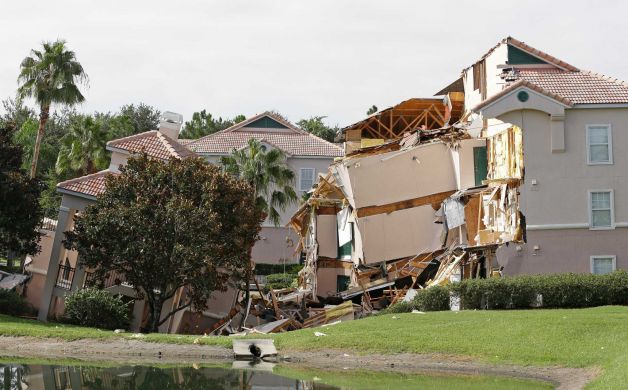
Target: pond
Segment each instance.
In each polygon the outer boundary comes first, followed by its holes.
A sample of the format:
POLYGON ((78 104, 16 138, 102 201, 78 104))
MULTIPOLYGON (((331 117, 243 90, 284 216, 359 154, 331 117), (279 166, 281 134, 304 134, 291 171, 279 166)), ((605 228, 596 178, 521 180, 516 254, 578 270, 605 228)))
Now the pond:
POLYGON ((248 390, 284 389, 288 390, 375 389, 545 389, 553 387, 548 383, 522 379, 476 375, 422 375, 385 372, 343 371, 326 371, 297 369, 265 363, 252 367, 248 362, 235 362, 230 365, 209 366, 205 365, 177 366, 107 366, 76 362, 66 365, 0 363, 0 390, 76 390, 80 389, 101 390, 167 390, 171 389, 248 390))

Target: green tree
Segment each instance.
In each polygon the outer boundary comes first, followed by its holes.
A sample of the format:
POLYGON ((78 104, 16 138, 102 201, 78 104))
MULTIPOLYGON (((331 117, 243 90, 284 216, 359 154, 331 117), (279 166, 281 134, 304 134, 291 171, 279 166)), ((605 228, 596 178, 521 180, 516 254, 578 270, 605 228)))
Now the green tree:
POLYGON ((129 135, 141 133, 147 131, 158 129, 161 112, 158 109, 140 102, 138 105, 130 104, 122 106, 119 112, 119 115, 128 117, 131 122, 134 130, 132 134, 127 134, 129 135))
POLYGON ((135 126, 133 121, 129 116, 120 114, 102 113, 96 112, 94 115, 94 121, 98 123, 102 130, 107 136, 107 140, 111 140, 130 136, 136 134, 135 126))
POLYGON ((0 130, 0 253, 9 251, 19 254, 36 254, 39 250, 38 243, 40 236, 37 228, 42 219, 42 212, 38 202, 41 189, 39 181, 34 178, 29 178, 25 170, 21 169, 22 159, 22 148, 13 142, 13 129, 5 128, 0 130))
POLYGON ((277 226, 281 223, 279 211, 283 211, 290 205, 295 203, 298 198, 294 189, 294 172, 287 166, 285 154, 277 149, 266 150, 265 146, 258 140, 253 138, 248 141, 247 147, 239 150, 234 149, 230 155, 222 158, 221 163, 225 171, 234 176, 245 180, 254 189, 255 203, 260 210, 264 212, 270 221, 277 226))
POLYGON ((30 173, 31 177, 35 178, 41 143, 44 136, 46 124, 49 118, 51 105, 60 104, 70 106, 84 101, 84 97, 76 84, 87 83, 87 76, 82 66, 76 59, 75 53, 67 49, 64 40, 58 40, 52 43, 48 42, 43 43, 43 51, 33 49, 30 56, 26 57, 22 62, 18 81, 20 85, 18 89, 19 98, 31 97, 35 99, 40 109, 38 130, 33 152, 30 173))
POLYGON ((199 112, 194 112, 191 120, 185 122, 183 129, 181 133, 181 138, 193 139, 197 139, 202 137, 228 128, 246 119, 243 115, 238 115, 232 119, 224 119, 220 117, 216 119, 204 109, 199 112))
POLYGON ((74 176, 90 174, 106 167, 108 162, 108 156, 106 150, 107 134, 102 128, 102 122, 95 120, 90 116, 83 116, 76 119, 69 128, 69 132, 63 137, 61 146, 56 163, 56 173, 63 174, 75 173, 74 176))
POLYGON ((5 113, 0 118, 0 128, 10 127, 16 129, 20 129, 27 120, 36 118, 34 110, 24 104, 23 99, 18 97, 14 99, 9 98, 2 101, 2 105, 5 113))
POLYGON ((206 308, 207 300, 213 291, 225 291, 230 280, 249 264, 249 252, 257 237, 263 217, 261 211, 254 206, 253 192, 248 183, 221 172, 219 167, 206 163, 200 158, 180 160, 174 158, 165 162, 142 155, 128 160, 120 175, 106 177, 105 192, 101 195, 77 217, 74 230, 66 233, 65 247, 79 251, 79 265, 95 269, 96 279, 104 279, 112 272, 120 274, 134 287, 138 295, 147 300, 149 307, 148 331, 155 331, 175 313, 188 307, 201 310, 206 308), (184 286, 186 293, 178 307, 162 316, 162 305, 184 286))
POLYGON ((367 111, 367 115, 371 115, 377 112, 378 111, 378 107, 376 105, 372 105, 367 111))
POLYGON ((314 116, 307 119, 303 119, 297 122, 296 124, 303 129, 316 136, 326 140, 330 142, 334 142, 334 140, 339 130, 337 126, 332 128, 326 125, 323 121, 326 117, 324 116, 314 116))

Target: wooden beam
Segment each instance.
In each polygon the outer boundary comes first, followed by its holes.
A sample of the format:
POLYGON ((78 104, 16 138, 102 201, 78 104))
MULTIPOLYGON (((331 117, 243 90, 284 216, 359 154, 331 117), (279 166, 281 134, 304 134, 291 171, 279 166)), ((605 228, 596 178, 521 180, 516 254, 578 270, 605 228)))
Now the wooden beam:
POLYGON ((357 209, 357 214, 358 218, 375 215, 386 214, 396 211, 417 207, 429 204, 440 203, 445 199, 457 191, 453 190, 451 191, 447 191, 407 200, 392 203, 383 205, 371 206, 364 207, 357 209))

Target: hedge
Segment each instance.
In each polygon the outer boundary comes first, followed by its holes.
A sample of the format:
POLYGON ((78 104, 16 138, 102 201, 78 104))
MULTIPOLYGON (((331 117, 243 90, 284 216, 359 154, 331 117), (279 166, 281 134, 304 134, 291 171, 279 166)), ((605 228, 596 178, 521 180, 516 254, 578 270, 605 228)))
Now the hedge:
POLYGON ((443 287, 437 286, 417 291, 417 295, 412 302, 398 304, 388 308, 384 312, 391 313, 408 312, 414 310, 429 311, 449 309, 449 297, 451 293, 460 297, 462 309, 527 309, 536 307, 551 308, 578 308, 611 305, 628 305, 628 272, 621 270, 605 275, 579 274, 572 273, 541 275, 524 275, 512 277, 481 279, 469 279, 443 287))

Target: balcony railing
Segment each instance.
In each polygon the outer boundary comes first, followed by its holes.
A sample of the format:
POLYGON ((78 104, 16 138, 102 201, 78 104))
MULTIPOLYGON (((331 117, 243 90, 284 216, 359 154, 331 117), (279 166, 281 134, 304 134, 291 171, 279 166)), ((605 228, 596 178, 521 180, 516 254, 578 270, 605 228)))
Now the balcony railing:
POLYGON ((59 269, 58 271, 57 278, 55 286, 67 290, 71 290, 73 280, 75 272, 75 268, 68 266, 63 265, 59 265, 59 269))
POLYGON ((93 272, 86 272, 86 276, 83 288, 84 287, 93 287, 106 288, 111 287, 116 285, 127 284, 125 276, 116 272, 109 272, 104 280, 100 279, 96 279, 96 274, 93 272))

